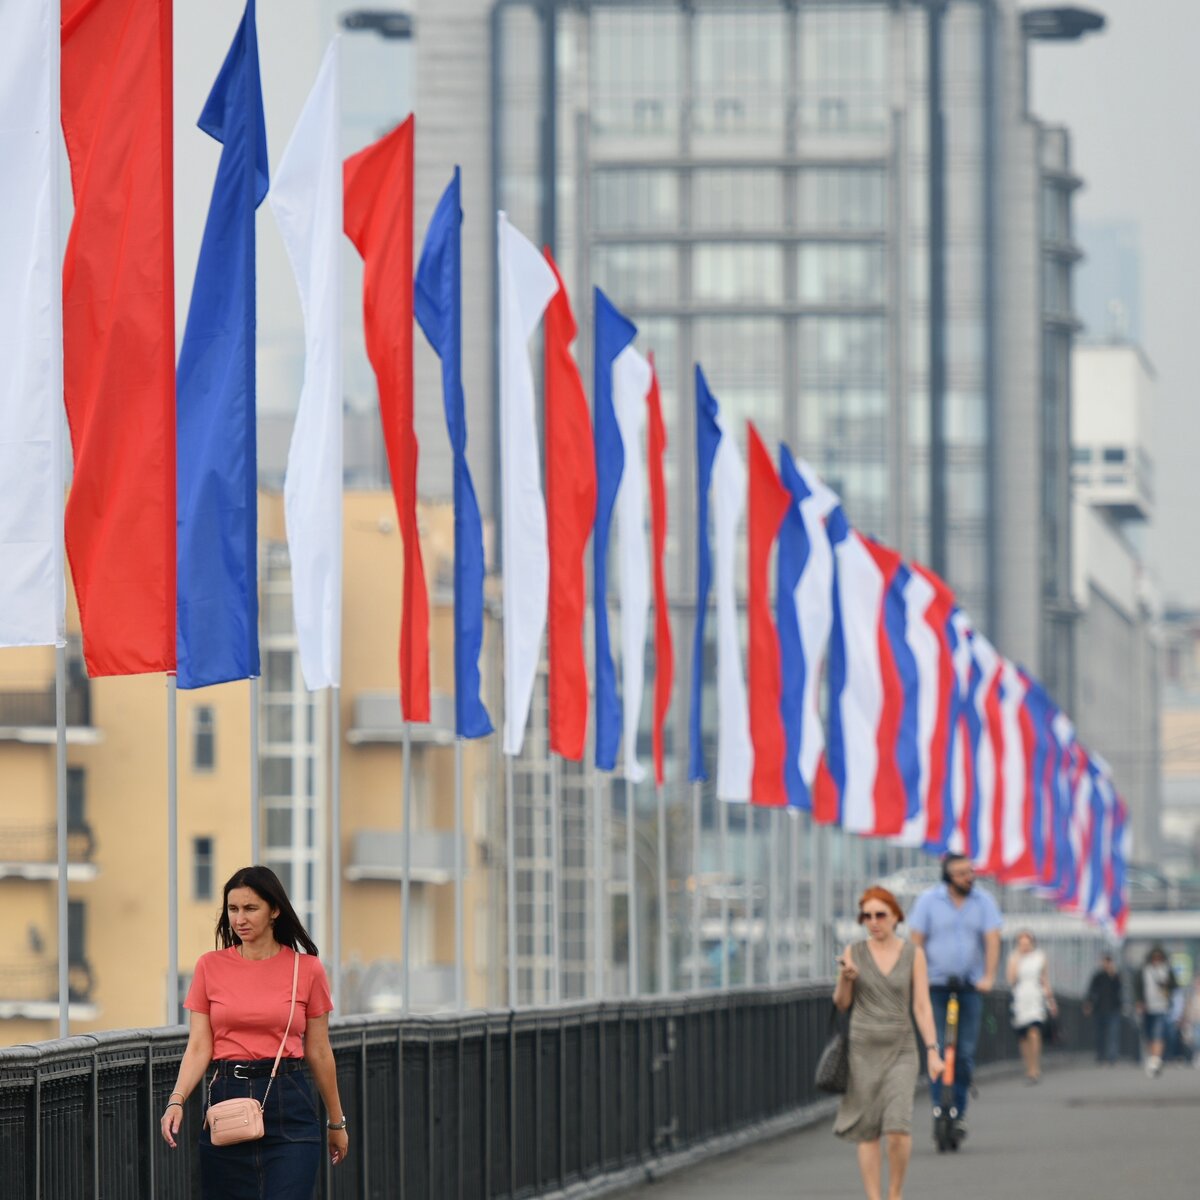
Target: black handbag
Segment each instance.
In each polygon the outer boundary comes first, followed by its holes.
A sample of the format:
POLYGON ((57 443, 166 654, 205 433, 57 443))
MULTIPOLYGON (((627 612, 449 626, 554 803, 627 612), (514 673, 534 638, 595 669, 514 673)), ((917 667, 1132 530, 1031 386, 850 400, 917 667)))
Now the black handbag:
POLYGON ((836 1006, 831 1004, 829 1024, 830 1035, 817 1061, 814 1079, 816 1088, 821 1091, 838 1095, 845 1094, 848 1088, 849 1071, 848 1015, 843 1019, 836 1006))

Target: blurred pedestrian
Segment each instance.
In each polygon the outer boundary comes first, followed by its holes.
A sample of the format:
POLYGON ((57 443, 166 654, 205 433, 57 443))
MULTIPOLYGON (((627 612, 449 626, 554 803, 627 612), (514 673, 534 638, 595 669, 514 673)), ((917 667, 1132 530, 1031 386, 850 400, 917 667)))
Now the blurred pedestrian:
POLYGON ((1142 1020, 1142 1029, 1145 1046, 1145 1069, 1148 1076, 1157 1077, 1162 1071, 1168 1016, 1171 1006, 1171 998, 1177 984, 1162 946, 1153 946, 1136 978, 1136 1009, 1142 1020))
POLYGON ((1011 1016, 1013 1028, 1018 1035, 1027 1084, 1036 1084, 1040 1081, 1042 1048, 1049 1018, 1058 1012, 1049 981, 1046 954, 1037 947, 1034 935, 1026 929, 1018 933, 1007 963, 1006 974, 1011 993, 1011 1016))
POLYGON ((930 1076, 936 1077, 943 1069, 930 1002, 924 951, 895 933, 904 913, 894 895, 880 886, 869 887, 859 899, 858 922, 866 928, 867 938, 847 946, 841 956, 833 1003, 843 1012, 853 1007, 849 1036, 849 1087, 839 1106, 834 1133, 857 1144, 857 1156, 867 1200, 882 1199, 882 1138, 887 1138, 888 1200, 902 1200, 904 1181, 911 1153, 912 1112, 918 1073, 918 1056, 911 1029, 914 1018, 920 1032, 930 1076))
POLYGON ((1096 1062, 1113 1066, 1119 1059, 1121 1017, 1123 1004, 1121 979, 1112 954, 1106 953, 1101 956, 1100 965, 1091 978, 1083 1004, 1084 1015, 1093 1017, 1095 1030, 1096 1062))
POLYGON ((1191 986, 1188 990, 1188 998, 1184 1008, 1184 1021, 1188 1034, 1188 1040, 1191 1051, 1193 1066, 1200 1069, 1200 973, 1193 978, 1191 986))
MULTIPOLYGON (((995 900, 984 890, 975 888, 975 871, 969 857, 952 853, 943 859, 941 883, 920 895, 909 916, 912 943, 924 949, 928 957, 930 996, 940 1045, 944 1044, 947 1007, 952 992, 958 996, 959 1008, 954 1088, 958 1141, 966 1135, 965 1117, 983 1011, 983 996, 994 988, 1000 953, 1002 917, 995 900)), ((935 1108, 939 1103, 941 1081, 931 1072, 931 1094, 935 1108)))

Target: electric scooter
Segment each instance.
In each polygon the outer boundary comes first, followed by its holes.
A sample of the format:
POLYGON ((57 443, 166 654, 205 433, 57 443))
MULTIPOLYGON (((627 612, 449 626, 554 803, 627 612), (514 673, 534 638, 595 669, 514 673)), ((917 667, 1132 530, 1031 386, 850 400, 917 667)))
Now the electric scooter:
POLYGON ((954 1092, 959 1011, 959 991, 962 986, 960 979, 953 978, 949 982, 950 994, 948 998, 943 1056, 944 1066, 941 1078, 940 1093, 934 1107, 934 1136, 938 1152, 957 1151, 963 1139, 954 1092))

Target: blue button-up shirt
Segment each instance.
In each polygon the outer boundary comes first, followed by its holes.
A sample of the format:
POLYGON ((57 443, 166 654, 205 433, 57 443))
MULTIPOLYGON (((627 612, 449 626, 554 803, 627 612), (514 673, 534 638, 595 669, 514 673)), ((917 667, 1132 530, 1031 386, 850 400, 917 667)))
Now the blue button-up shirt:
POLYGON ((976 885, 959 907, 950 897, 948 885, 942 883, 921 894, 908 917, 909 930, 923 934, 930 984, 945 986, 951 977, 957 976, 975 984, 984 976, 986 966, 984 934, 1003 925, 1000 910, 990 894, 976 885))

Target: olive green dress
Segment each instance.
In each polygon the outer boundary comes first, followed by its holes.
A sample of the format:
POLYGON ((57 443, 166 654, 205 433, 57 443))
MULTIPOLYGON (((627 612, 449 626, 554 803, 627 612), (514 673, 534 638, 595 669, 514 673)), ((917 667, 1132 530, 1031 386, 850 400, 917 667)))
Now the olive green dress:
POLYGON ((857 970, 849 1035, 849 1085, 840 1103, 833 1132, 852 1142, 875 1141, 884 1133, 911 1133, 913 1105, 919 1066, 911 1013, 914 946, 906 941, 895 965, 888 975, 881 973, 864 940, 851 947, 852 960, 857 970))

